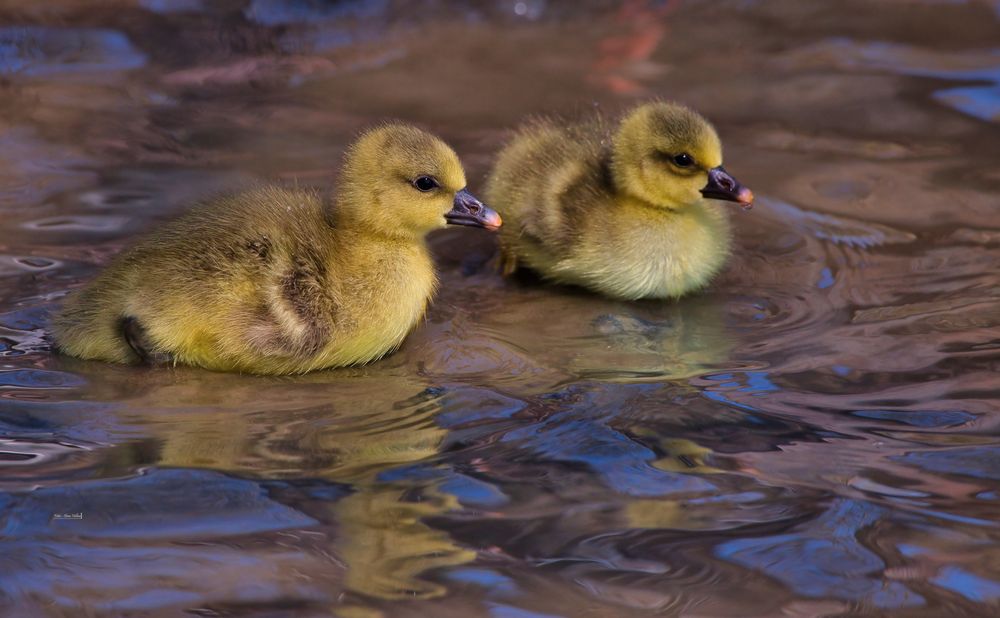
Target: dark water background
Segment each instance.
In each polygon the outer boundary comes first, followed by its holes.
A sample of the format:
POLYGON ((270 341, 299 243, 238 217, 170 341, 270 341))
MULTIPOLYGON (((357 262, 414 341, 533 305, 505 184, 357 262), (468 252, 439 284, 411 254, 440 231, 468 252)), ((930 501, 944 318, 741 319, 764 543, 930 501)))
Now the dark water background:
POLYGON ((524 618, 595 616, 990 616, 1000 611, 1000 2, 910 0, 608 2, 224 0, 2 1, 0 5, 0 611, 8 615, 409 616, 524 618), (724 137, 727 168, 761 196, 753 213, 734 213, 738 247, 727 271, 706 293, 678 302, 613 302, 570 289, 503 281, 488 269, 494 239, 479 231, 449 230, 432 238, 444 284, 427 319, 397 354, 366 367, 284 379, 119 367, 53 356, 45 339, 47 314, 138 233, 178 214, 190 201, 261 178, 327 186, 345 146, 360 128, 387 117, 419 122, 456 146, 476 191, 508 130, 529 113, 584 114, 595 106, 613 113, 650 95, 681 100, 706 113, 724 137))

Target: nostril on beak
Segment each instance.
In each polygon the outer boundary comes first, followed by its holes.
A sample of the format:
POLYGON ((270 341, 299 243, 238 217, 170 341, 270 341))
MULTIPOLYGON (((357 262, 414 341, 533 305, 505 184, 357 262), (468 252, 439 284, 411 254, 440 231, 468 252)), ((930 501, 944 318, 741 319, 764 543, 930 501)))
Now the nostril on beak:
POLYGON ((470 204, 469 209, 470 213, 474 215, 478 215, 482 212, 482 207, 478 204, 470 204))
POLYGON ((730 191, 734 190, 735 184, 732 179, 725 177, 719 178, 719 183, 724 190, 730 191))

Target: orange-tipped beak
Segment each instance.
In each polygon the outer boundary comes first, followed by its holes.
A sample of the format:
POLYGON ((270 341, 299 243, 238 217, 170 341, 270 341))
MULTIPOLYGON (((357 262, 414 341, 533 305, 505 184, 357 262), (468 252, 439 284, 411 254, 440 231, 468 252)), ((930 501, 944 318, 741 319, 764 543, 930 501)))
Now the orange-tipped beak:
POLYGON ((449 224, 479 227, 492 231, 498 230, 502 224, 502 219, 498 213, 485 205, 466 190, 462 189, 456 193, 452 210, 445 214, 445 219, 449 224))
POLYGON ((708 170, 708 183, 701 191, 702 195, 708 198, 736 202, 745 210, 752 208, 754 197, 753 192, 748 188, 742 185, 720 166, 708 170))

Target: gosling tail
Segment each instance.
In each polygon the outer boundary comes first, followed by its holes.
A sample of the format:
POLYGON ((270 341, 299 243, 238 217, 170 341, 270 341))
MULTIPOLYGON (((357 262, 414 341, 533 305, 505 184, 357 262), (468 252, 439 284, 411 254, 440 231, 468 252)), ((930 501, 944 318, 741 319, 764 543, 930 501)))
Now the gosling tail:
POLYGON ((142 364, 154 366, 159 365, 170 365, 174 363, 174 357, 167 352, 157 351, 152 343, 144 326, 135 317, 128 316, 121 318, 120 327, 123 338, 130 348, 140 360, 142 364))

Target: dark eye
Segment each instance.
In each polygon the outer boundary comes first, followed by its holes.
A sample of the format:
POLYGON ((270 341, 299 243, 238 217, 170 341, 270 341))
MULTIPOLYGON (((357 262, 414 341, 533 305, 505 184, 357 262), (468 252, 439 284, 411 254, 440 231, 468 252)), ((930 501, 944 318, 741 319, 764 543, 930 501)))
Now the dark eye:
POLYGON ((689 154, 685 153, 681 153, 673 157, 673 162, 678 166, 684 168, 692 166, 694 163, 694 159, 689 154))
POLYGON ((413 182, 414 187, 423 192, 427 192, 439 187, 438 182, 433 177, 427 176, 421 176, 416 178, 413 182))

